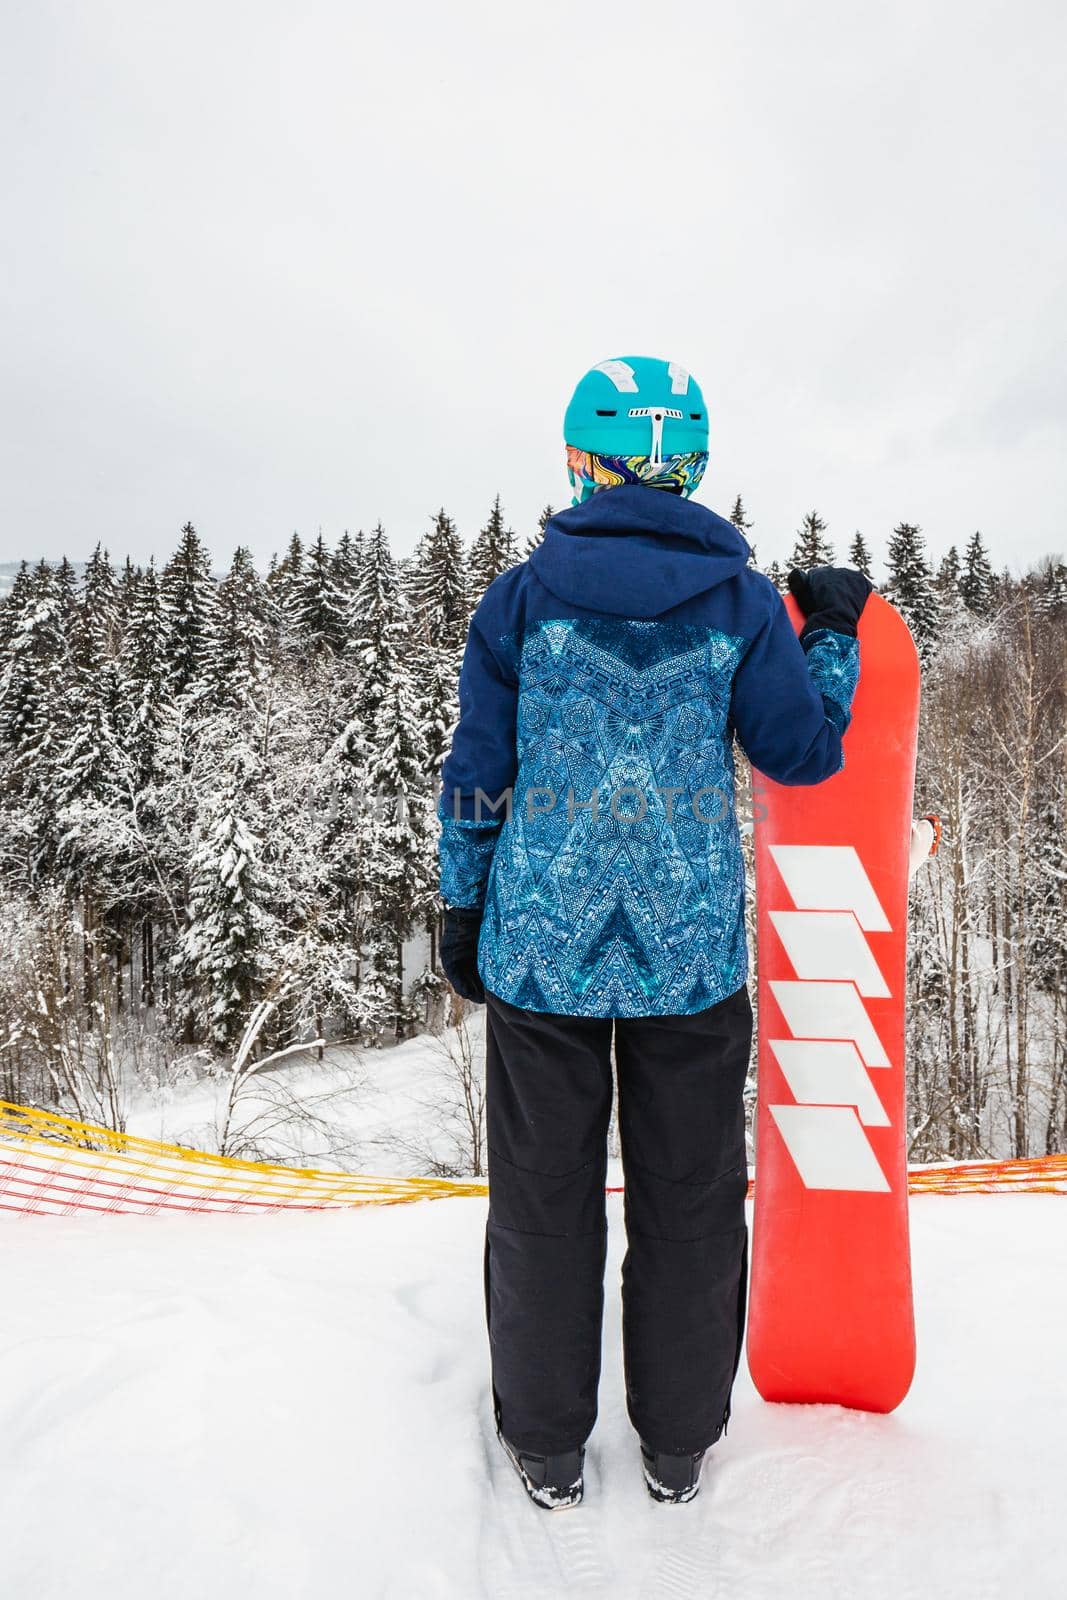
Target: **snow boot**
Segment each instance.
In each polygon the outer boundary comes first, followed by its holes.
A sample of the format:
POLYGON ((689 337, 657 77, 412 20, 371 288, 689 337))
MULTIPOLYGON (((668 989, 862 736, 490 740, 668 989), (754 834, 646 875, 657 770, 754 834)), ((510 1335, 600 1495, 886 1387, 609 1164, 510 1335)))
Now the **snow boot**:
POLYGON ((699 1490, 699 1482, 705 1451, 690 1454, 673 1454, 653 1451, 642 1440, 641 1451, 646 1486, 651 1497, 659 1503, 672 1504, 685 1503, 694 1499, 699 1490))
POLYGON ((537 1506, 547 1510, 566 1509, 580 1504, 584 1490, 583 1474, 584 1448, 552 1456, 517 1450, 502 1434, 498 1433, 501 1445, 515 1468, 529 1497, 537 1506))

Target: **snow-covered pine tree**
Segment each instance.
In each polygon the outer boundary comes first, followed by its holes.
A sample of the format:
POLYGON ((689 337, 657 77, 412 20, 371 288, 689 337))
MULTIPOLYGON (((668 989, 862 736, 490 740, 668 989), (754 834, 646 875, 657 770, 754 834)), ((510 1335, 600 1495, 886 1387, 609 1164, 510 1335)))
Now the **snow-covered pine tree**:
POLYGON ((97 823, 95 844, 112 883, 112 911, 129 949, 131 989, 136 965, 140 1005, 153 1008, 161 996, 157 987, 157 960, 167 961, 168 942, 177 931, 181 898, 177 885, 185 882, 186 803, 175 803, 185 787, 184 774, 168 768, 168 745, 176 721, 168 687, 168 632, 154 559, 145 568, 122 574, 120 609, 122 625, 117 663, 118 701, 114 722, 117 747, 114 779, 108 796, 111 830, 102 815, 97 823))
POLYGON ((61 625, 65 637, 70 638, 74 630, 75 620, 78 610, 78 574, 70 560, 64 555, 54 569, 61 625))
MULTIPOLYGON (((423 766, 423 791, 434 807, 439 790, 441 770, 451 744, 453 732, 459 716, 458 681, 464 646, 460 644, 448 649, 423 644, 416 658, 417 684, 416 716, 423 766)), ((423 896, 423 914, 421 921, 429 936, 428 983, 436 972, 441 924, 440 906, 433 893, 423 896)), ((421 834, 419 844, 426 873, 426 883, 431 889, 436 880, 437 824, 427 815, 427 831, 421 834)))
POLYGON ((29 596, 31 585, 31 574, 28 564, 23 560, 13 580, 12 586, 7 595, 0 599, 0 673, 2 673, 6 664, 8 645, 16 630, 18 622, 29 596))
POLYGON ((347 644, 347 604, 338 580, 335 560, 320 532, 316 540, 305 553, 301 571, 294 580, 291 611, 299 656, 341 655, 347 644))
POLYGON ((926 556, 925 541, 920 527, 902 521, 894 530, 889 543, 887 559, 887 580, 882 593, 901 612, 913 635, 921 659, 928 660, 937 649, 941 623, 940 608, 933 576, 926 556))
POLYGON ((752 521, 747 517, 742 497, 739 492, 735 498, 728 520, 736 527, 743 537, 747 537, 747 532, 753 525, 752 521))
POLYGON ((127 556, 124 562, 118 581, 118 616, 120 632, 123 636, 134 601, 142 569, 127 556))
MULTIPOLYGON (((427 796, 435 796, 441 768, 458 715, 457 685, 471 607, 466 588, 467 568, 455 526, 442 510, 420 544, 408 586, 416 632, 414 661, 416 690, 414 705, 422 763, 422 793, 427 796)), ((433 897, 426 902, 425 922, 431 937, 431 964, 435 958, 438 913, 433 897)), ((437 832, 421 835, 420 848, 432 874, 437 832)), ((552 513, 545 507, 545 518, 552 513)))
POLYGON ((1054 555, 1041 560, 1033 576, 1034 610, 1039 614, 1059 615, 1067 605, 1067 564, 1054 555))
POLYGON ((436 787, 458 717, 458 680, 463 651, 461 646, 449 650, 422 644, 417 648, 413 659, 417 689, 416 704, 420 745, 425 757, 424 779, 428 791, 436 787))
POLYGON ((407 593, 415 636, 436 650, 452 653, 464 642, 470 611, 463 547, 454 522, 442 508, 435 517, 432 526, 420 539, 408 574, 407 593))
POLYGON ((165 707, 168 697, 168 631, 154 559, 138 575, 129 603, 129 612, 121 649, 120 676, 122 707, 120 718, 120 735, 135 794, 155 781, 157 773, 157 756, 165 707))
POLYGON ((729 516, 729 521, 733 524, 749 546, 749 552, 748 564, 758 569, 758 564, 755 547, 749 536, 750 531, 754 524, 752 520, 747 516, 741 494, 738 492, 729 516))
POLYGON ((282 646, 290 653, 297 651, 297 616, 300 600, 300 583, 305 563, 305 548, 298 534, 295 530, 291 537, 285 554, 280 561, 272 561, 267 581, 276 606, 280 624, 282 646))
POLYGON ((951 544, 938 565, 936 580, 937 588, 942 596, 958 589, 961 572, 961 564, 958 550, 955 544, 951 544))
POLYGON ((353 538, 346 529, 339 539, 332 558, 332 572, 335 585, 341 598, 347 639, 347 621, 352 598, 358 583, 364 543, 362 531, 353 538))
POLYGON ((303 543, 295 529, 289 541, 284 557, 275 565, 274 574, 280 583, 288 579, 295 585, 302 572, 305 553, 303 543))
POLYGON ((92 642, 92 648, 101 658, 114 655, 119 612, 119 585, 108 553, 98 542, 85 569, 82 580, 79 613, 80 633, 92 642))
POLYGON ((793 549, 789 559, 790 568, 796 567, 806 570, 812 567, 833 563, 834 553, 832 544, 826 536, 826 524, 815 509, 805 516, 797 533, 793 549))
POLYGON ((32 775, 35 764, 50 765, 55 754, 61 704, 67 669, 67 641, 64 634, 61 599, 53 568, 43 560, 27 577, 20 596, 14 589, 9 600, 8 625, 10 629, 0 690, 0 735, 14 756, 14 767, 32 775))
POLYGON ((208 552, 190 522, 182 528, 178 549, 165 566, 161 586, 162 608, 167 627, 167 655, 169 690, 173 696, 196 695, 203 689, 209 642, 215 622, 217 601, 208 552))
POLYGON ((1027 851, 1028 917, 1033 947, 1031 954, 1034 981, 1050 996, 1059 995, 1062 1008, 1067 1012, 1067 844, 1063 823, 1064 806, 1067 801, 1067 775, 1046 767, 1039 786, 1030 846, 1027 851))
POLYGON ((63 602, 53 568, 43 560, 26 578, 20 594, 9 597, 6 624, 9 630, 0 679, 0 747, 5 757, 4 798, 18 808, 13 820, 20 879, 27 884, 48 868, 56 847, 57 767, 62 748, 68 682, 70 671, 67 641, 63 629, 63 602))
POLYGON ((256 572, 250 551, 243 546, 235 551, 228 573, 219 585, 204 662, 203 677, 212 700, 217 706, 238 709, 248 705, 265 684, 275 652, 277 636, 277 610, 274 598, 256 572))
POLYGON ((104 1050, 109 1050, 106 1017, 112 1000, 110 963, 120 956, 123 877, 109 872, 109 851, 101 844, 116 801, 122 773, 122 755, 116 727, 121 713, 121 694, 116 651, 119 635, 119 588, 108 554, 98 544, 84 572, 72 625, 57 754, 49 799, 56 821, 56 873, 76 908, 85 999, 102 1026, 104 1050))
POLYGON ((977 529, 968 543, 963 562, 963 568, 959 583, 960 597, 967 610, 979 616, 987 615, 993 606, 996 588, 996 581, 980 533, 977 529))
POLYGON ((239 793, 230 784, 205 804, 192 858, 187 924, 180 937, 176 957, 177 973, 192 992, 194 1004, 203 1013, 210 1039, 221 1050, 233 1045, 243 1031, 264 975, 264 949, 270 924, 261 904, 260 843, 243 818, 239 793))
POLYGON ((421 777, 424 794, 435 794, 440 772, 458 714, 457 683, 470 613, 466 584, 467 575, 461 542, 451 519, 442 509, 418 545, 408 578, 407 593, 412 618, 414 703, 413 707, 423 767, 421 777))
POLYGON ((366 860, 366 883, 373 907, 370 920, 377 931, 372 940, 380 975, 390 995, 393 1027, 398 1037, 404 1029, 403 943, 416 926, 424 925, 435 911, 436 827, 426 781, 426 752, 420 741, 420 718, 416 688, 405 660, 398 654, 373 719, 367 770, 368 788, 373 804, 366 860))
POLYGON ((503 572, 518 563, 520 555, 514 530, 506 528, 499 493, 495 498, 486 524, 477 535, 470 551, 468 564, 469 582, 469 597, 472 607, 477 605, 490 583, 503 572))
POLYGON ((523 559, 527 559, 542 542, 547 524, 555 514, 555 508, 550 504, 546 504, 539 513, 537 530, 528 536, 521 553, 523 559))
POLYGON ((60 754, 57 766, 55 800, 60 807, 82 800, 104 801, 111 792, 116 773, 118 749, 116 727, 120 706, 120 689, 115 657, 118 634, 119 590, 108 554, 98 544, 85 570, 73 625, 70 653, 71 673, 65 702, 60 754))
POLYGON ((961 563, 957 548, 953 543, 939 562, 935 582, 935 588, 939 612, 939 621, 942 631, 949 630, 957 625, 964 612, 960 591, 961 563))
POLYGON ((849 564, 873 582, 873 560, 869 549, 861 532, 857 530, 849 546, 848 559, 849 564))
POLYGON ((788 586, 786 574, 778 560, 773 560, 765 570, 766 575, 778 591, 784 594, 788 586))
MULTIPOLYGON (((360 718, 356 715, 340 728, 314 766, 309 792, 318 835, 313 854, 321 869, 324 891, 318 896, 320 903, 328 899, 337 909, 338 917, 356 951, 365 943, 366 924, 373 908, 369 906, 365 883, 365 854, 370 832, 367 816, 367 771, 369 759, 369 742, 360 718)), ((362 970, 357 966, 357 983, 362 986, 362 970)))
POLYGON ((359 640, 356 650, 361 671, 357 700, 357 713, 369 735, 378 708, 400 660, 409 646, 409 618, 395 564, 384 528, 380 522, 367 540, 361 572, 350 615, 350 632, 359 640))

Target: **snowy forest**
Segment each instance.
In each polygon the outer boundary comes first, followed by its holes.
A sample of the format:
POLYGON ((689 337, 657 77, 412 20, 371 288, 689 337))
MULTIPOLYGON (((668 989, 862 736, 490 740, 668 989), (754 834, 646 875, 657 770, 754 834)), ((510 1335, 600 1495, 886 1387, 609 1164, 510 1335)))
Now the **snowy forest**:
MULTIPOLYGON (((489 581, 534 548, 552 508, 526 539, 508 527, 499 498, 469 546, 442 509, 407 559, 393 556, 385 530, 290 544, 262 575, 242 548, 221 575, 189 523, 164 567, 115 564, 101 547, 88 562, 23 565, 0 604, 0 1097, 123 1128, 130 1088, 342 1042, 376 1048, 462 1017, 437 967, 436 785, 456 711, 456 681, 470 614, 489 581)), ((979 533, 934 565, 919 526, 902 521, 875 554, 860 534, 836 547, 815 511, 803 519, 788 563, 764 569, 781 588, 787 568, 836 559, 862 568, 909 621, 925 665, 916 808, 943 817, 943 847, 913 886, 910 954, 909 1093, 913 1160, 1037 1154, 1067 1148, 1067 697, 1067 569, 1053 558, 1021 576, 997 570, 979 533)), ((738 496, 731 517, 758 553, 759 539, 738 496)))

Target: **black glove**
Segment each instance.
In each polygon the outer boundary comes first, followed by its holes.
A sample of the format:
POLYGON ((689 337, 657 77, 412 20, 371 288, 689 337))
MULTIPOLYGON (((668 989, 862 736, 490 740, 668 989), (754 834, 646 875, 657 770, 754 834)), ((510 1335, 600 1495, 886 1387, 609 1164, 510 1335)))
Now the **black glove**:
POLYGON ((464 999, 480 1004, 485 1002, 485 991, 477 968, 477 950, 483 911, 479 908, 445 907, 440 948, 441 964, 451 986, 464 999))
POLYGON ((804 571, 795 567, 789 574, 789 587, 806 619, 800 638, 820 627, 855 637, 858 622, 873 586, 869 580, 857 570, 823 565, 804 571))

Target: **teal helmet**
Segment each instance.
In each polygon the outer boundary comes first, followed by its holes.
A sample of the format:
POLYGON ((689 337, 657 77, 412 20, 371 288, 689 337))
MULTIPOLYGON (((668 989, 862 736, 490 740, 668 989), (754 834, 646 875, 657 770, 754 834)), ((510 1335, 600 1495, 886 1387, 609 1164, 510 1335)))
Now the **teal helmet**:
POLYGON ((601 488, 627 482, 639 482, 688 494, 698 485, 707 461, 708 421, 703 395, 696 381, 679 364, 655 358, 629 356, 603 361, 583 376, 564 414, 564 437, 571 480, 579 500, 601 488))

